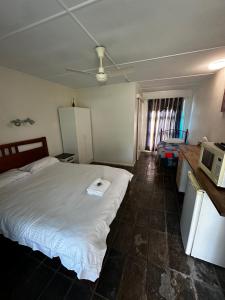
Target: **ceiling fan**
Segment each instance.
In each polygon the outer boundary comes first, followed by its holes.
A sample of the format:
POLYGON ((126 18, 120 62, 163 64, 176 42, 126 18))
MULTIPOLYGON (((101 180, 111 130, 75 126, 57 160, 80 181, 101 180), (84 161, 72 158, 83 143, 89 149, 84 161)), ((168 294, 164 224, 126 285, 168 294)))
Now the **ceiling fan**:
POLYGON ((132 67, 124 68, 119 68, 115 70, 114 70, 109 71, 108 69, 106 74, 104 67, 103 66, 103 59, 105 55, 105 50, 106 50, 104 46, 97 46, 95 49, 97 53, 97 55, 99 59, 99 65, 98 72, 96 73, 91 72, 87 71, 78 70, 71 68, 66 68, 66 71, 80 73, 88 75, 93 76, 97 79, 98 82, 103 83, 107 81, 108 77, 113 77, 117 76, 126 75, 134 71, 132 67))

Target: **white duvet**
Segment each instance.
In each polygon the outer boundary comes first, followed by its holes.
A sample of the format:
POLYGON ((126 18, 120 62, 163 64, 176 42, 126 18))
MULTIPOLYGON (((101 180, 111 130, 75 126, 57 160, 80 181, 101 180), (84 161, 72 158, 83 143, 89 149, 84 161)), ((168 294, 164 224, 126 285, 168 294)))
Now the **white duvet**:
POLYGON ((124 196, 127 188, 128 183, 133 175, 125 170, 96 165, 82 165, 58 162, 57 163, 14 183, 8 185, 0 189, 0 232, 5 236, 24 245, 30 246, 33 250, 39 250, 49 257, 54 257, 59 256, 63 265, 67 268, 76 272, 79 279, 86 279, 94 281, 99 277, 103 259, 106 251, 106 238, 109 232, 109 226, 114 218, 124 196), (86 189, 98 177, 111 181, 111 185, 105 193, 103 197, 91 196, 87 194, 86 189))

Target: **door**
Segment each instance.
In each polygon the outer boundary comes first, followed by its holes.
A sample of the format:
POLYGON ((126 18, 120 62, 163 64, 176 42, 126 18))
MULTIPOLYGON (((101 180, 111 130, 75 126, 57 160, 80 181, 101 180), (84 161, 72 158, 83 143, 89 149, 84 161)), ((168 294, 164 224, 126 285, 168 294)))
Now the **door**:
POLYGON ((221 216, 218 212, 211 200, 205 192, 199 219, 199 220, 194 242, 191 255, 195 257, 209 262, 220 266, 225 268, 225 217, 221 216))
POLYGON ((176 180, 179 193, 180 192, 185 192, 188 179, 188 172, 191 171, 191 168, 189 164, 186 159, 185 160, 180 152, 179 157, 177 172, 176 180))
POLYGON ((62 107, 58 109, 59 115, 61 133, 63 146, 63 152, 66 153, 75 154, 76 158, 78 154, 78 152, 77 154, 76 139, 76 134, 74 112, 74 108, 72 107, 62 107))
POLYGON ((190 255, 191 254, 192 248, 194 241, 195 235, 197 228, 200 213, 202 204, 202 202, 204 195, 204 191, 201 190, 199 185, 197 181, 191 171, 189 171, 188 174, 188 180, 186 188, 183 206, 182 211, 181 219, 180 223, 181 227, 181 231, 182 239, 186 255, 190 255))
POLYGON ((75 111, 75 115, 77 134, 77 142, 79 157, 79 162, 82 163, 89 163, 93 161, 92 139, 91 126, 90 109, 86 108, 76 108, 75 111))

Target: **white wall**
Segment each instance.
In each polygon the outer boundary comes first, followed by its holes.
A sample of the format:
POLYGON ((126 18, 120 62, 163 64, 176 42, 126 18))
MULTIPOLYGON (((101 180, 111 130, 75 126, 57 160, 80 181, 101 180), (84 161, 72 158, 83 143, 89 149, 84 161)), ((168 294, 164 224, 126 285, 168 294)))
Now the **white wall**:
POLYGON ((192 90, 188 89, 189 90, 169 90, 163 91, 147 92, 143 93, 143 97, 145 100, 152 99, 170 98, 180 97, 189 98, 187 97, 192 97, 192 90))
POLYGON ((190 123, 190 130, 189 141, 194 144, 196 144, 200 141, 203 136, 207 136, 210 141, 225 142, 225 113, 222 113, 221 110, 222 101, 225 87, 225 68, 218 72, 210 78, 204 81, 197 89, 194 94, 193 101, 191 118, 190 123))
POLYGON ((148 102, 142 99, 140 99, 139 102, 139 115, 138 119, 139 123, 138 128, 138 159, 140 154, 143 150, 145 150, 146 139, 147 127, 147 120, 148 106, 148 102))
POLYGON ((1 67, 0 68, 0 144, 12 142, 21 140, 46 136, 50 154, 54 155, 62 152, 62 147, 57 108, 60 106, 71 105, 71 100, 75 93, 75 91, 66 87, 43 80, 20 72, 1 67), (14 119, 19 118, 23 119, 29 117, 37 122, 33 126, 29 125, 17 127, 9 125, 9 122, 14 119))
POLYGON ((136 106, 136 83, 124 83, 84 89, 77 90, 78 99, 77 100, 78 105, 82 107, 89 107, 91 110, 92 125, 93 143, 94 161, 101 162, 116 163, 126 165, 133 165, 135 161, 135 143, 136 137, 135 124, 137 117, 135 116, 136 106))
POLYGON ((184 113, 184 117, 183 130, 187 130, 186 129, 190 130, 190 123, 191 113, 192 107, 193 97, 185 97, 184 100, 184 108, 183 106, 184 113))

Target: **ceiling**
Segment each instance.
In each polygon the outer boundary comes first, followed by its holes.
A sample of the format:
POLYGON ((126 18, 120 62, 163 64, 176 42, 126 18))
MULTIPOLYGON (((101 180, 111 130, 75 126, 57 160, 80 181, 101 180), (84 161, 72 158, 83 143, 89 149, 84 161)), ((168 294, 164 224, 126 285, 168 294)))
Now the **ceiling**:
POLYGON ((212 74, 208 69, 208 63, 218 59, 225 58, 225 0, 172 0, 168 1, 162 0, 40 0, 2 0, 0 4, 0 65, 14 69, 74 88, 88 87, 97 85, 96 79, 86 75, 66 72, 64 68, 69 67, 81 70, 89 70, 96 69, 98 62, 94 49, 96 45, 104 45, 107 49, 108 58, 106 58, 104 63, 111 68, 117 68, 133 66, 135 71, 126 77, 122 76, 110 78, 107 84, 131 81, 138 81, 144 92, 169 89, 181 89, 192 88, 212 74))

